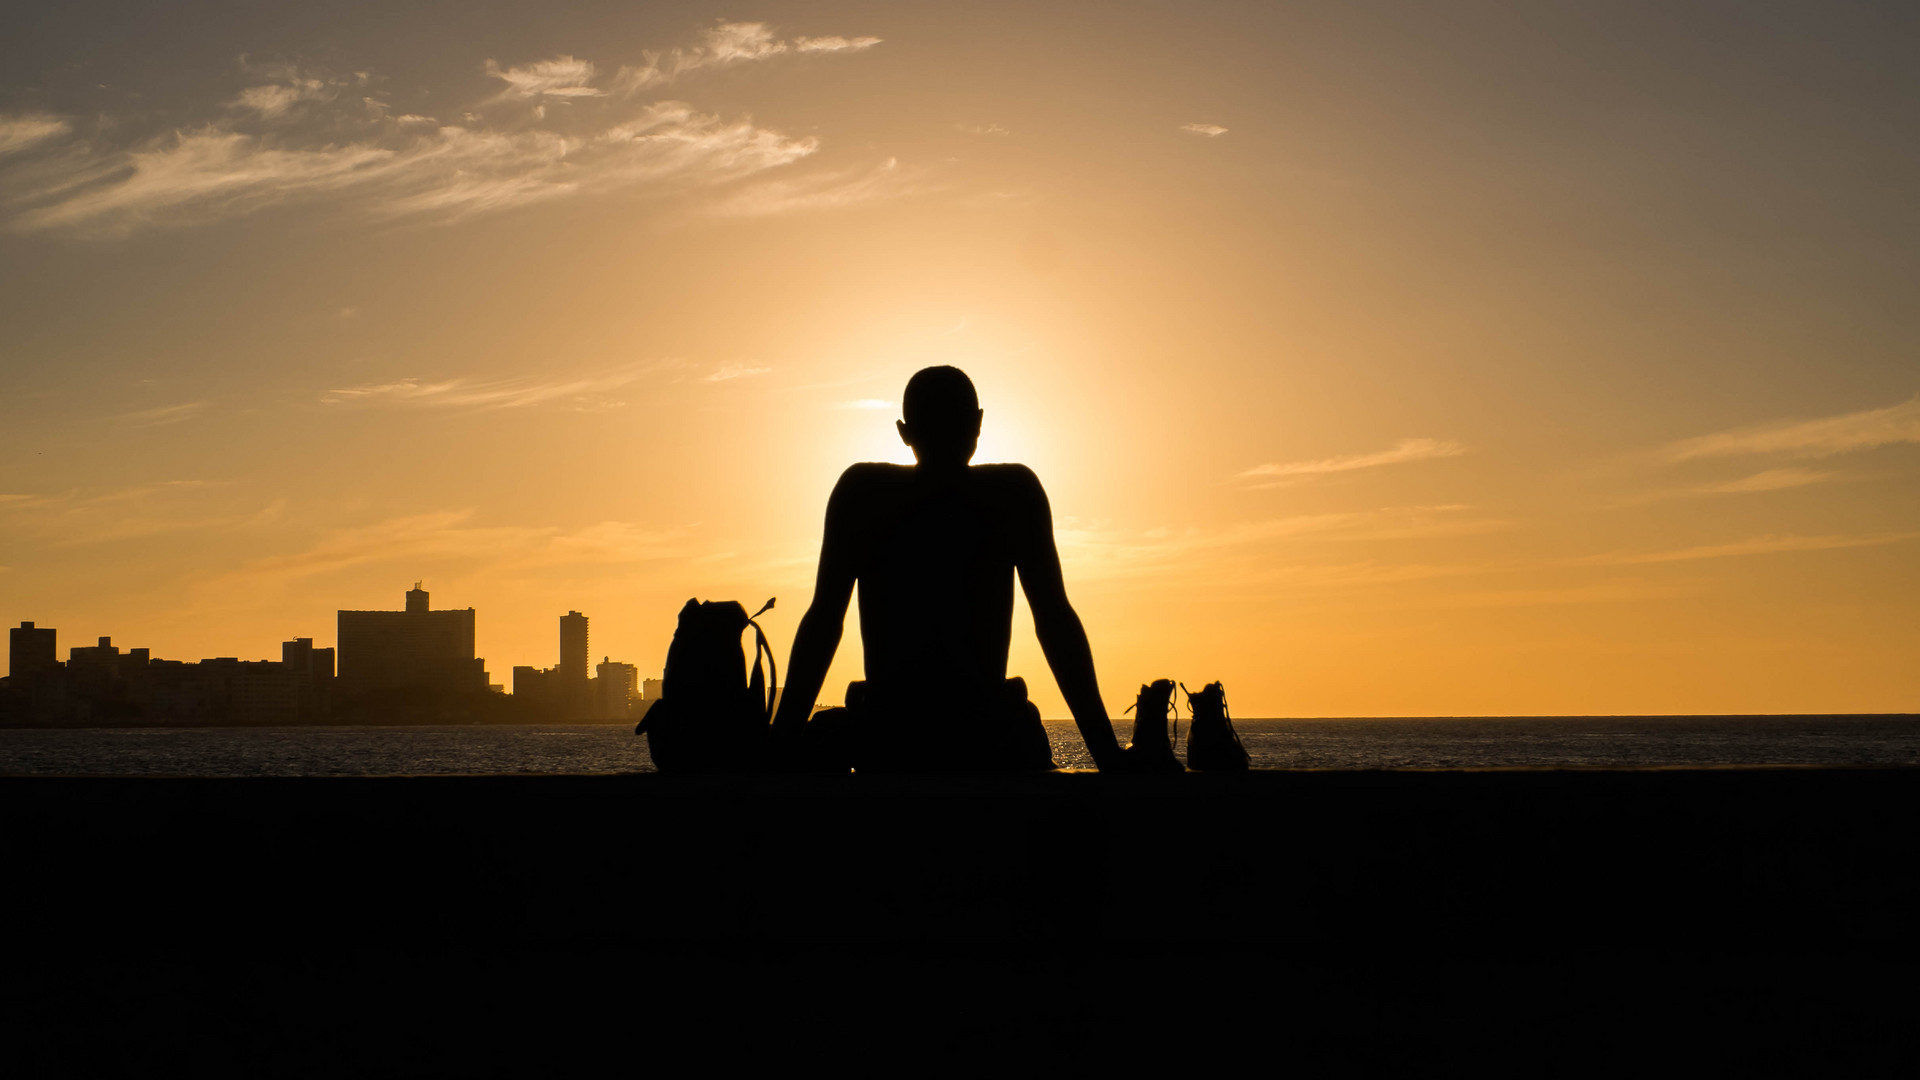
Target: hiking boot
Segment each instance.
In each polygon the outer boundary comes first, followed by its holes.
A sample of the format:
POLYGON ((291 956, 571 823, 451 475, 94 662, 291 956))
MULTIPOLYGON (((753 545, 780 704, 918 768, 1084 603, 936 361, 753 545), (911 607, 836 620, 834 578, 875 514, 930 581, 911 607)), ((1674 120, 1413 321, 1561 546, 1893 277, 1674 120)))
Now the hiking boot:
POLYGON ((1177 716, 1173 696, 1174 684, 1172 680, 1162 679, 1141 687, 1134 706, 1129 710, 1135 713, 1132 739, 1125 752, 1135 767, 1145 771, 1183 771, 1169 738, 1168 714, 1174 712, 1177 731, 1177 716))
POLYGON ((1187 691, 1188 705, 1191 715, 1187 744, 1187 764, 1191 769, 1207 771, 1244 771, 1249 768, 1250 758, 1233 728, 1228 714, 1223 683, 1215 682, 1206 685, 1200 693, 1187 691))

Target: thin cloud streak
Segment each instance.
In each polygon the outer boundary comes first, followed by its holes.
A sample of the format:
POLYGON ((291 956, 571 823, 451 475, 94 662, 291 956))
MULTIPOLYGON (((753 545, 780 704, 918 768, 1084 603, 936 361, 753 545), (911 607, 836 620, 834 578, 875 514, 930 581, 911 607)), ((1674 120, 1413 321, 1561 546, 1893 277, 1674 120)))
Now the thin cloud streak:
POLYGON ((496 100, 537 98, 547 96, 564 98, 605 96, 608 91, 592 88, 589 84, 595 74, 595 65, 589 61, 576 59, 570 55, 562 55, 551 59, 532 63, 524 67, 501 68, 491 57, 485 61, 484 68, 486 74, 507 84, 496 100))
POLYGON ((0 116, 0 156, 24 151, 39 144, 62 138, 72 132, 71 123, 63 118, 44 114, 31 113, 11 116, 0 116))
POLYGON ((1893 406, 1804 421, 1786 421, 1749 427, 1673 442, 1658 452, 1662 459, 1674 463, 1701 458, 1777 453, 1803 457, 1820 457, 1902 443, 1920 443, 1920 394, 1905 402, 1893 406))
POLYGON ((54 548, 71 548, 199 530, 228 530, 264 524, 276 519, 285 508, 285 500, 277 500, 261 508, 212 512, 199 497, 211 489, 227 486, 216 482, 187 480, 138 485, 90 494, 78 490, 57 494, 0 494, 0 521, 11 536, 36 540, 54 548))
POLYGON ((1179 130, 1209 138, 1216 138, 1227 133, 1229 129, 1219 125, 1209 123, 1191 122, 1180 125, 1179 130))
POLYGON ((770 373, 773 369, 769 367, 730 364, 721 367, 705 376, 701 381, 709 383, 717 383, 758 376, 770 373))
POLYGON ((632 522, 608 521, 573 530, 550 527, 473 525, 475 510, 466 508, 397 517, 368 524, 335 529, 302 550, 258 558, 202 583, 215 594, 280 589, 307 578, 369 564, 403 562, 409 565, 463 563, 492 575, 570 566, 629 566, 663 560, 689 560, 701 555, 686 529, 648 529, 632 522))
POLYGON ((178 423, 191 419, 207 408, 210 403, 206 401, 195 401, 123 414, 122 418, 154 426, 178 423))
POLYGON ((737 193, 712 205, 708 213, 724 217, 759 217, 840 209, 866 203, 902 197, 919 189, 894 157, 864 171, 844 171, 820 173, 810 176, 766 181, 750 185, 737 193))
POLYGON ((1422 460, 1457 456, 1465 452, 1465 446, 1456 442, 1426 438, 1407 438, 1400 440, 1390 449, 1364 454, 1348 455, 1296 462, 1263 464, 1244 471, 1238 476, 1249 479, 1297 477, 1308 477, 1422 460))
POLYGON ((576 409, 604 409, 625 404, 603 398, 606 393, 630 385, 655 368, 652 364, 591 376, 544 381, 521 378, 486 380, 450 379, 429 383, 412 378, 331 390, 320 398, 321 404, 468 410, 508 409, 544 405, 560 405, 576 409))
POLYGON ((1900 543, 1920 537, 1920 532, 1858 535, 1798 536, 1766 536, 1725 544, 1699 546, 1663 552, 1636 553, 1616 552, 1568 560, 1568 565, 1636 565, 1794 552, 1844 549, 1900 543))
POLYGON ((1510 522, 1461 516, 1472 507, 1461 505, 1388 507, 1369 511, 1301 515, 1216 529, 1156 530, 1144 533, 1125 533, 1063 525, 1055 529, 1063 559, 1071 564, 1072 577, 1107 578, 1149 574, 1163 575, 1171 568, 1215 561, 1200 556, 1221 556, 1235 551, 1250 557, 1273 544, 1295 541, 1381 541, 1484 534, 1509 529, 1510 522))
POLYGON ((802 54, 827 54, 863 51, 881 43, 881 38, 867 36, 851 38, 835 36, 801 37, 790 42, 779 40, 765 23, 722 23, 704 32, 700 43, 691 47, 677 47, 664 53, 646 53, 643 65, 620 68, 612 82, 619 93, 630 94, 667 84, 682 76, 701 69, 770 59, 790 52, 802 54))
POLYGON ((1789 489, 1821 483, 1841 474, 1830 471, 1821 471, 1802 468, 1782 468, 1763 471, 1734 481, 1697 488, 1700 493, 1717 494, 1758 493, 1789 489))

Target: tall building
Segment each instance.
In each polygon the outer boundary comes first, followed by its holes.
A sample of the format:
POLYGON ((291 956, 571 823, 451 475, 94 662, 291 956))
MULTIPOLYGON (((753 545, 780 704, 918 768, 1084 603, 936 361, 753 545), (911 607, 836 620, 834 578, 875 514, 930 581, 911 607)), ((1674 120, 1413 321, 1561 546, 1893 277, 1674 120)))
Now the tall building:
POLYGON ((566 615, 560 617, 560 657, 558 669, 563 679, 577 679, 584 683, 589 677, 589 619, 579 612, 570 610, 566 615))
POLYGON ((52 628, 37 628, 33 621, 23 621, 19 627, 9 629, 9 675, 17 679, 30 676, 39 671, 56 667, 56 630, 52 628))
POLYGON ((404 611, 339 611, 337 629, 338 666, 337 689, 344 697, 357 697, 374 691, 414 689, 446 694, 486 693, 489 684, 483 660, 475 657, 475 609, 430 610, 428 593, 418 585, 407 593, 404 611))
POLYGON ((644 679, 642 683, 642 699, 648 701, 658 700, 663 694, 663 679, 644 679))

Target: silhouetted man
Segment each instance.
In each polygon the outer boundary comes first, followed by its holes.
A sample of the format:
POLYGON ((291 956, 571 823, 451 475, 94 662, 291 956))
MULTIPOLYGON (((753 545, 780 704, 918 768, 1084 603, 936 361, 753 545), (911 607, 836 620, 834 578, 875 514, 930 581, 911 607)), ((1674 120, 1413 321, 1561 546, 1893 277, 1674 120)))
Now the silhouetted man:
POLYGON ((971 380, 956 367, 923 368, 907 383, 898 430, 918 464, 856 463, 844 472, 830 498, 814 598, 798 629, 773 733, 782 749, 830 767, 860 766, 886 769, 1045 768, 1051 763, 1037 712, 1026 702, 1024 682, 1006 679, 1015 572, 1025 591, 1045 656, 1097 766, 1113 769, 1124 762, 1098 688, 1086 633, 1066 596, 1047 497, 1034 472, 1018 464, 971 465, 983 417, 971 380), (842 635, 846 608, 858 582, 866 680, 850 694, 849 709, 808 719, 842 635))

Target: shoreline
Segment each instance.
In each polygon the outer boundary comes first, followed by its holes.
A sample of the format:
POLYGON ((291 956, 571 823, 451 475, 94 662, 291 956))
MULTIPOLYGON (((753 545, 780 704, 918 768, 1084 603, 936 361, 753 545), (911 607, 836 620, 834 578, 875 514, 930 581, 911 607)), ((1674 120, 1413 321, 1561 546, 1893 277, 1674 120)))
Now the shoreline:
MULTIPOLYGON (((1234 724, 1440 723, 1597 721, 1614 722, 1697 722, 1749 720, 1859 720, 1920 722, 1920 712, 1769 712, 1759 713, 1502 714, 1488 715, 1235 717, 1234 724)), ((598 727, 632 727, 636 720, 488 719, 452 720, 436 717, 412 721, 335 720, 295 724, 175 723, 0 723, 0 731, 105 731, 244 730, 411 729, 431 727, 467 728, 598 727)), ((1110 721, 1124 739, 1132 720, 1118 717, 1110 721)), ((1043 718, 1043 724, 1073 725, 1072 717, 1043 718)))

